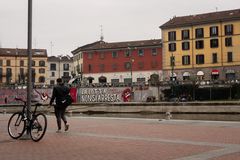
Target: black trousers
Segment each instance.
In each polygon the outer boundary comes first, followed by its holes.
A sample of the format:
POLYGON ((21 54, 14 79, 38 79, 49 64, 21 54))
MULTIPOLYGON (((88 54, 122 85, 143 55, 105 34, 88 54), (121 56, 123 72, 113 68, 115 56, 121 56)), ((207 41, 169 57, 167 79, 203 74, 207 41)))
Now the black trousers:
POLYGON ((67 124, 67 120, 65 115, 66 107, 58 106, 54 106, 56 119, 57 121, 58 130, 61 130, 61 121, 62 119, 65 125, 67 124))

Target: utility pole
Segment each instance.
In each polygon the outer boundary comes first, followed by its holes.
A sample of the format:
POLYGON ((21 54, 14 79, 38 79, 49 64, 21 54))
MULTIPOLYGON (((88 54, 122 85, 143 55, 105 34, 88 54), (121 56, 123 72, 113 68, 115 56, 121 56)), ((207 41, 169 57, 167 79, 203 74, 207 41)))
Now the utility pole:
MULTIPOLYGON (((28 73, 27 90, 27 116, 29 120, 31 117, 30 113, 31 109, 32 89, 32 69, 31 71, 32 65, 32 0, 28 0, 28 38, 27 43, 28 49, 27 47, 28 61, 28 73)), ((30 127, 28 122, 27 126, 27 130, 26 134, 22 139, 26 140, 30 139, 30 127)))

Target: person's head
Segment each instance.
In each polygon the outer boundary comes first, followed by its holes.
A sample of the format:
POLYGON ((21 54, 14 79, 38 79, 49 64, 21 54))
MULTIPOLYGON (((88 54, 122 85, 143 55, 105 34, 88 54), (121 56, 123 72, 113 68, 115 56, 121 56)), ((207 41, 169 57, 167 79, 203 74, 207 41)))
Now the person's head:
POLYGON ((62 84, 62 80, 63 79, 59 78, 55 81, 57 81, 57 84, 62 84))

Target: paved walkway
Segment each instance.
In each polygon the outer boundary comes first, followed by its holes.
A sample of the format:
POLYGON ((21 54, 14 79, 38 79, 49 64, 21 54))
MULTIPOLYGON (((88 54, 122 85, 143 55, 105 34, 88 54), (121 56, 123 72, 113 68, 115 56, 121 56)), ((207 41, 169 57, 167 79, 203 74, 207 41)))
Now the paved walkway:
POLYGON ((0 159, 3 160, 236 160, 240 159, 240 122, 218 122, 200 121, 164 120, 160 121, 155 119, 131 119, 109 118, 95 118, 73 117, 69 118, 70 125, 70 131, 66 133, 55 133, 56 125, 54 116, 48 116, 48 129, 44 139, 37 143, 30 140, 12 140, 7 133, 7 123, 10 115, 6 115, 0 114, 0 159))

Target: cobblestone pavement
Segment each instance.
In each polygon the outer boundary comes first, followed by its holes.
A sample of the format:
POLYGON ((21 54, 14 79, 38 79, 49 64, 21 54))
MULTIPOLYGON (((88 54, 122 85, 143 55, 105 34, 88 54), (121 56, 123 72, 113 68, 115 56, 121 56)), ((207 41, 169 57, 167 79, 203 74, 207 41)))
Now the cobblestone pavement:
POLYGON ((240 159, 240 122, 225 122, 195 121, 173 120, 141 119, 119 118, 109 118, 69 117, 70 127, 69 132, 55 133, 56 127, 55 117, 48 115, 48 126, 47 133, 41 141, 36 143, 30 140, 14 140, 10 138, 7 132, 7 123, 10 115, 6 115, 0 114, 0 159, 3 160, 87 160, 236 160, 240 159))

